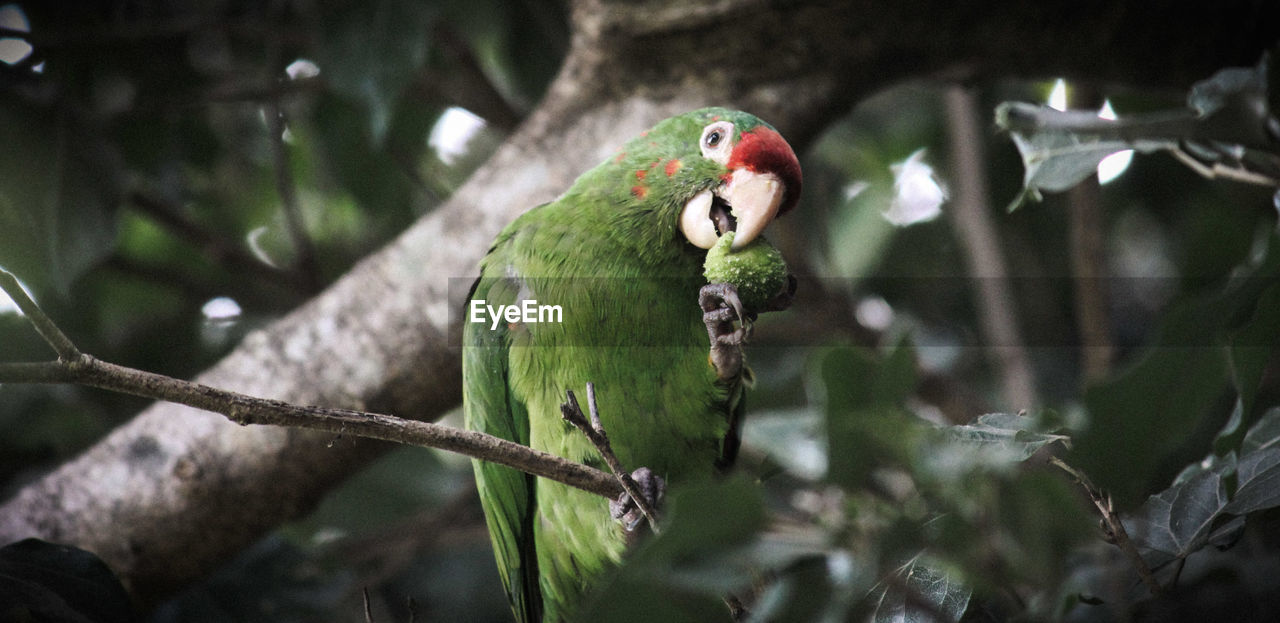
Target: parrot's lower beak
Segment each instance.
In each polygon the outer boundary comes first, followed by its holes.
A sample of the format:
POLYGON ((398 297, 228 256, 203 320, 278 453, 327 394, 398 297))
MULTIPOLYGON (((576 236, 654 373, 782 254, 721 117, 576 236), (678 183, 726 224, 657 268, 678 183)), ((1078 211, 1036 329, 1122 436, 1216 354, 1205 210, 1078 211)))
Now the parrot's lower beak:
POLYGON ((711 249, 721 235, 730 231, 736 232, 732 248, 739 249, 754 240, 776 216, 785 194, 785 186, 777 176, 771 173, 759 173, 745 169, 735 169, 727 181, 717 188, 699 193, 687 202, 681 216, 680 228, 689 241, 700 248, 711 249))

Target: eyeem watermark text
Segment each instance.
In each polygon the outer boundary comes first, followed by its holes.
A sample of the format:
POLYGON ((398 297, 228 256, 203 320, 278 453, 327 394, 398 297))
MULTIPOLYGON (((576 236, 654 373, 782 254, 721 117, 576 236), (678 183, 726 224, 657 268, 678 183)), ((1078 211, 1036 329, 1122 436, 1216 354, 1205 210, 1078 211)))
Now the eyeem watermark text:
POLYGON ((561 323, 563 316, 562 306, 557 305, 540 305, 536 300, 528 299, 522 301, 517 305, 502 305, 492 306, 482 299, 472 299, 469 306, 469 320, 473 323, 485 323, 489 321, 489 330, 495 330, 503 319, 508 323, 523 323, 527 324, 548 322, 561 323))

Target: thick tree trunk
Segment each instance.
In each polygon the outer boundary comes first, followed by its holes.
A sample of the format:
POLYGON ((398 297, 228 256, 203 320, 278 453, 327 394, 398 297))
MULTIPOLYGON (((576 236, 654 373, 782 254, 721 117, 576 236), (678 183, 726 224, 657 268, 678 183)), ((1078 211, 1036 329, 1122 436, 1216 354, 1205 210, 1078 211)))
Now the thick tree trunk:
MULTIPOLYGON (((220 363, 199 376, 200 383, 297 403, 361 408, 432 420, 459 404, 459 349, 448 338, 476 263, 500 228, 520 211, 550 199, 627 137, 670 114, 712 103, 741 107, 770 121, 801 150, 827 122, 865 95, 892 82, 925 77, 967 80, 1009 75, 1064 75, 1184 88, 1222 66, 1252 64, 1280 33, 1280 16, 1271 0, 1208 3, 1198 7, 1122 2, 969 3, 893 1, 829 2, 725 0, 704 5, 664 1, 610 4, 584 0, 573 8, 573 44, 565 66, 539 107, 453 198, 307 304, 265 330, 252 335, 220 363)), ((209 570, 280 522, 305 514, 325 491, 384 449, 378 443, 268 427, 241 427, 214 415, 170 404, 155 404, 73 461, 26 487, 0 508, 0 543, 30 536, 74 544, 101 554, 145 604, 163 597, 209 570)))

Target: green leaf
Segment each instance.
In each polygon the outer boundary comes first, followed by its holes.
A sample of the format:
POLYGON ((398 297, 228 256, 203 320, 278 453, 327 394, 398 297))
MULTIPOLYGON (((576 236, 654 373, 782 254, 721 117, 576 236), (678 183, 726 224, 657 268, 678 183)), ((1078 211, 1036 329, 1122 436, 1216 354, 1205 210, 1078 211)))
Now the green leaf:
POLYGON ((1280 506, 1280 409, 1272 409, 1247 432, 1243 446, 1245 452, 1237 461, 1232 453, 1224 458, 1213 455, 1187 468, 1169 488, 1149 498, 1139 510, 1125 520, 1126 530, 1151 564, 1158 564, 1185 557, 1213 541, 1215 536, 1238 528, 1243 520, 1243 515, 1280 506), (1233 498, 1228 497, 1227 483, 1234 477, 1237 488, 1233 498))
POLYGON ((900 346, 881 358, 873 350, 845 348, 835 349, 822 358, 820 365, 820 382, 826 393, 826 404, 828 451, 828 479, 852 489, 860 488, 876 467, 907 461, 915 437, 922 429, 917 419, 906 411, 903 405, 917 383, 914 357, 909 347, 900 346))
POLYGON ((1069 444, 1070 438, 1066 435, 1042 432, 1036 419, 1032 417, 1002 413, 980 415, 973 424, 951 426, 943 429, 947 440, 985 458, 983 462, 992 464, 1021 462, 1029 458, 1041 448, 1055 442, 1069 444))
POLYGON ((92 130, 74 122, 68 115, 57 115, 27 107, 10 100, 0 103, 0 120, 5 146, 0 152, 0 263, 36 290, 52 289, 65 297, 73 280, 111 251, 115 241, 115 211, 119 202, 122 180, 115 156, 100 145, 92 130))
POLYGON ((899 569, 896 575, 902 581, 900 586, 890 586, 883 588, 875 604, 872 619, 875 623, 924 623, 937 621, 936 612, 951 621, 959 621, 967 608, 972 592, 968 587, 953 580, 943 572, 925 565, 917 556, 899 569))
POLYGON ((1245 68, 1236 67, 1222 69, 1209 78, 1193 85, 1188 95, 1187 102, 1188 107, 1196 111, 1202 116, 1209 116, 1231 104, 1232 100, 1253 95, 1265 96, 1267 85, 1265 62, 1255 67, 1245 68))
MULTIPOLYGON (((1140 132, 1128 130, 1128 121, 1101 119, 1094 111, 1061 111, 1019 102, 1004 102, 996 108, 996 125, 1009 132, 1022 159, 1024 167, 1024 192, 1009 205, 1010 212, 1029 200, 1039 200, 1041 192, 1061 192, 1069 189, 1096 173, 1098 164, 1107 157, 1117 152, 1132 149, 1147 153, 1162 149, 1176 149, 1177 141, 1166 138, 1127 138, 1140 132)), ((1140 124, 1148 124, 1148 119, 1139 119, 1140 124)))
POLYGON ((1280 408, 1272 408, 1265 414, 1249 429, 1244 438, 1241 447, 1241 453, 1249 453, 1280 446, 1280 408))
POLYGON ((627 558, 625 564, 595 590, 579 614, 582 621, 702 621, 729 620, 729 612, 721 600, 725 593, 748 586, 753 578, 752 557, 744 555, 766 520, 760 487, 744 478, 734 478, 727 481, 695 483, 672 491, 660 535, 647 541, 627 558))
POLYGON ((1264 509, 1280 506, 1280 447, 1268 447, 1242 457, 1238 462, 1237 471, 1238 484, 1235 498, 1225 507, 1224 512, 1241 515, 1264 509))
POLYGON ((775 461, 792 474, 808 480, 818 480, 827 470, 827 445, 823 437, 825 420, 820 413, 811 408, 803 407, 794 409, 777 409, 751 413, 744 423, 742 432, 743 444, 764 451, 775 461))
POLYGON ((1236 514, 1244 514, 1273 507, 1280 506, 1280 408, 1273 408, 1261 417, 1246 433, 1241 445, 1241 457, 1233 472, 1238 482, 1235 495, 1224 511, 1236 514))
MULTIPOLYGON (((1231 419, 1219 434, 1214 446, 1216 453, 1221 454, 1237 448, 1240 444, 1243 434, 1253 421, 1252 415, 1255 410, 1256 398, 1276 346, 1280 341, 1280 286, 1271 286, 1260 296, 1253 317, 1231 336, 1230 358, 1233 381, 1239 394, 1239 403, 1231 419)), ((1280 253, 1273 252, 1268 255, 1273 261, 1280 253)))
POLYGON ((1114 380, 1090 389, 1085 398, 1090 418, 1089 429, 1077 437, 1073 459, 1100 487, 1111 492, 1123 507, 1136 502, 1167 455, 1185 443, 1198 422, 1220 396, 1225 382, 1225 363, 1218 350, 1202 347, 1157 347, 1150 350, 1138 364, 1114 380))
POLYGON ((1211 77, 1192 86, 1186 104, 1204 120, 1202 134, 1221 142, 1274 152, 1274 144, 1267 126, 1272 114, 1268 96, 1270 65, 1270 55, 1264 55, 1256 66, 1244 68, 1227 68, 1219 71, 1211 77))
MULTIPOLYGON (((1248 380, 1257 375, 1259 353, 1248 351, 1276 343, 1271 327, 1276 278, 1280 276, 1280 236, 1272 235, 1264 260, 1216 292, 1179 303, 1167 312, 1154 342, 1134 366, 1113 379, 1088 389, 1085 400, 1090 420, 1088 430, 1077 436, 1073 461, 1101 487, 1111 492, 1123 507, 1136 503, 1168 455, 1189 442, 1209 444, 1191 438, 1204 417, 1209 416, 1228 384, 1228 362, 1238 363, 1236 382, 1242 393, 1256 391, 1256 381, 1248 380), (1231 334, 1233 349, 1222 349, 1231 334), (1232 334, 1232 328, 1244 326, 1232 334)), ((1219 435, 1213 449, 1220 455, 1233 450, 1235 442, 1230 440, 1247 422, 1243 409, 1219 435)))
POLYGON ((1280 158, 1276 157, 1267 124, 1271 118, 1267 98, 1267 58, 1255 68, 1228 68, 1195 85, 1188 94, 1187 109, 1124 116, 1118 119, 1102 119, 1093 111, 1070 110, 1065 111, 1019 102, 1004 102, 996 108, 996 124, 1010 133, 1024 163, 1024 190, 1008 207, 1012 211, 1028 200, 1039 200, 1042 191, 1055 192, 1065 191, 1092 175, 1103 158, 1127 148, 1146 153, 1162 150, 1172 152, 1196 171, 1209 177, 1221 175, 1274 187, 1280 177, 1280 158))
POLYGON ((830 565, 821 557, 799 563, 782 573, 766 587, 752 608, 749 623, 801 623, 824 622, 828 620, 847 620, 840 614, 831 610, 841 610, 841 603, 828 581, 830 565))
POLYGON ((368 130, 374 144, 379 146, 387 134, 400 95, 426 63, 436 12, 431 3, 408 0, 391 0, 372 4, 348 2, 339 7, 329 3, 321 5, 325 39, 319 49, 318 64, 328 83, 336 90, 364 104, 368 110, 368 130))
POLYGON ((1184 483, 1170 488, 1150 498, 1133 516, 1124 520, 1125 530, 1154 565, 1172 559, 1183 558, 1204 546, 1208 541, 1217 520, 1228 503, 1227 493, 1221 473, 1210 471, 1194 475, 1184 483))

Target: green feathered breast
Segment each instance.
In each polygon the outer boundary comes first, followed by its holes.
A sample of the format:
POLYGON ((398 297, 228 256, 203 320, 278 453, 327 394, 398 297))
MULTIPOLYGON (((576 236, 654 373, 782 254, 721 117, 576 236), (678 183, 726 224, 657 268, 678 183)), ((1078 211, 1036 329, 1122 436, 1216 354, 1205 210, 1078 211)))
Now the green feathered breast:
MULTIPOLYGON (((708 359, 708 338, 697 302, 706 251, 688 243, 678 226, 682 207, 694 195, 724 183, 726 166, 701 156, 699 142, 704 126, 717 119, 730 119, 741 133, 763 124, 749 115, 722 109, 705 109, 666 120, 581 177, 561 198, 522 214, 499 235, 484 260, 470 299, 488 306, 559 306, 560 315, 526 316, 515 322, 466 323, 463 334, 464 405, 467 427, 601 468, 604 464, 588 441, 561 418, 559 407, 567 389, 584 396, 587 381, 595 383, 602 422, 622 463, 629 469, 648 467, 671 484, 711 476, 719 462, 736 449, 736 439, 726 443, 741 403, 739 378, 719 383, 708 359)), ((476 461, 475 473, 501 576, 519 621, 558 621, 568 617, 591 582, 624 555, 625 539, 621 525, 610 517, 607 499, 501 466, 476 461)))

